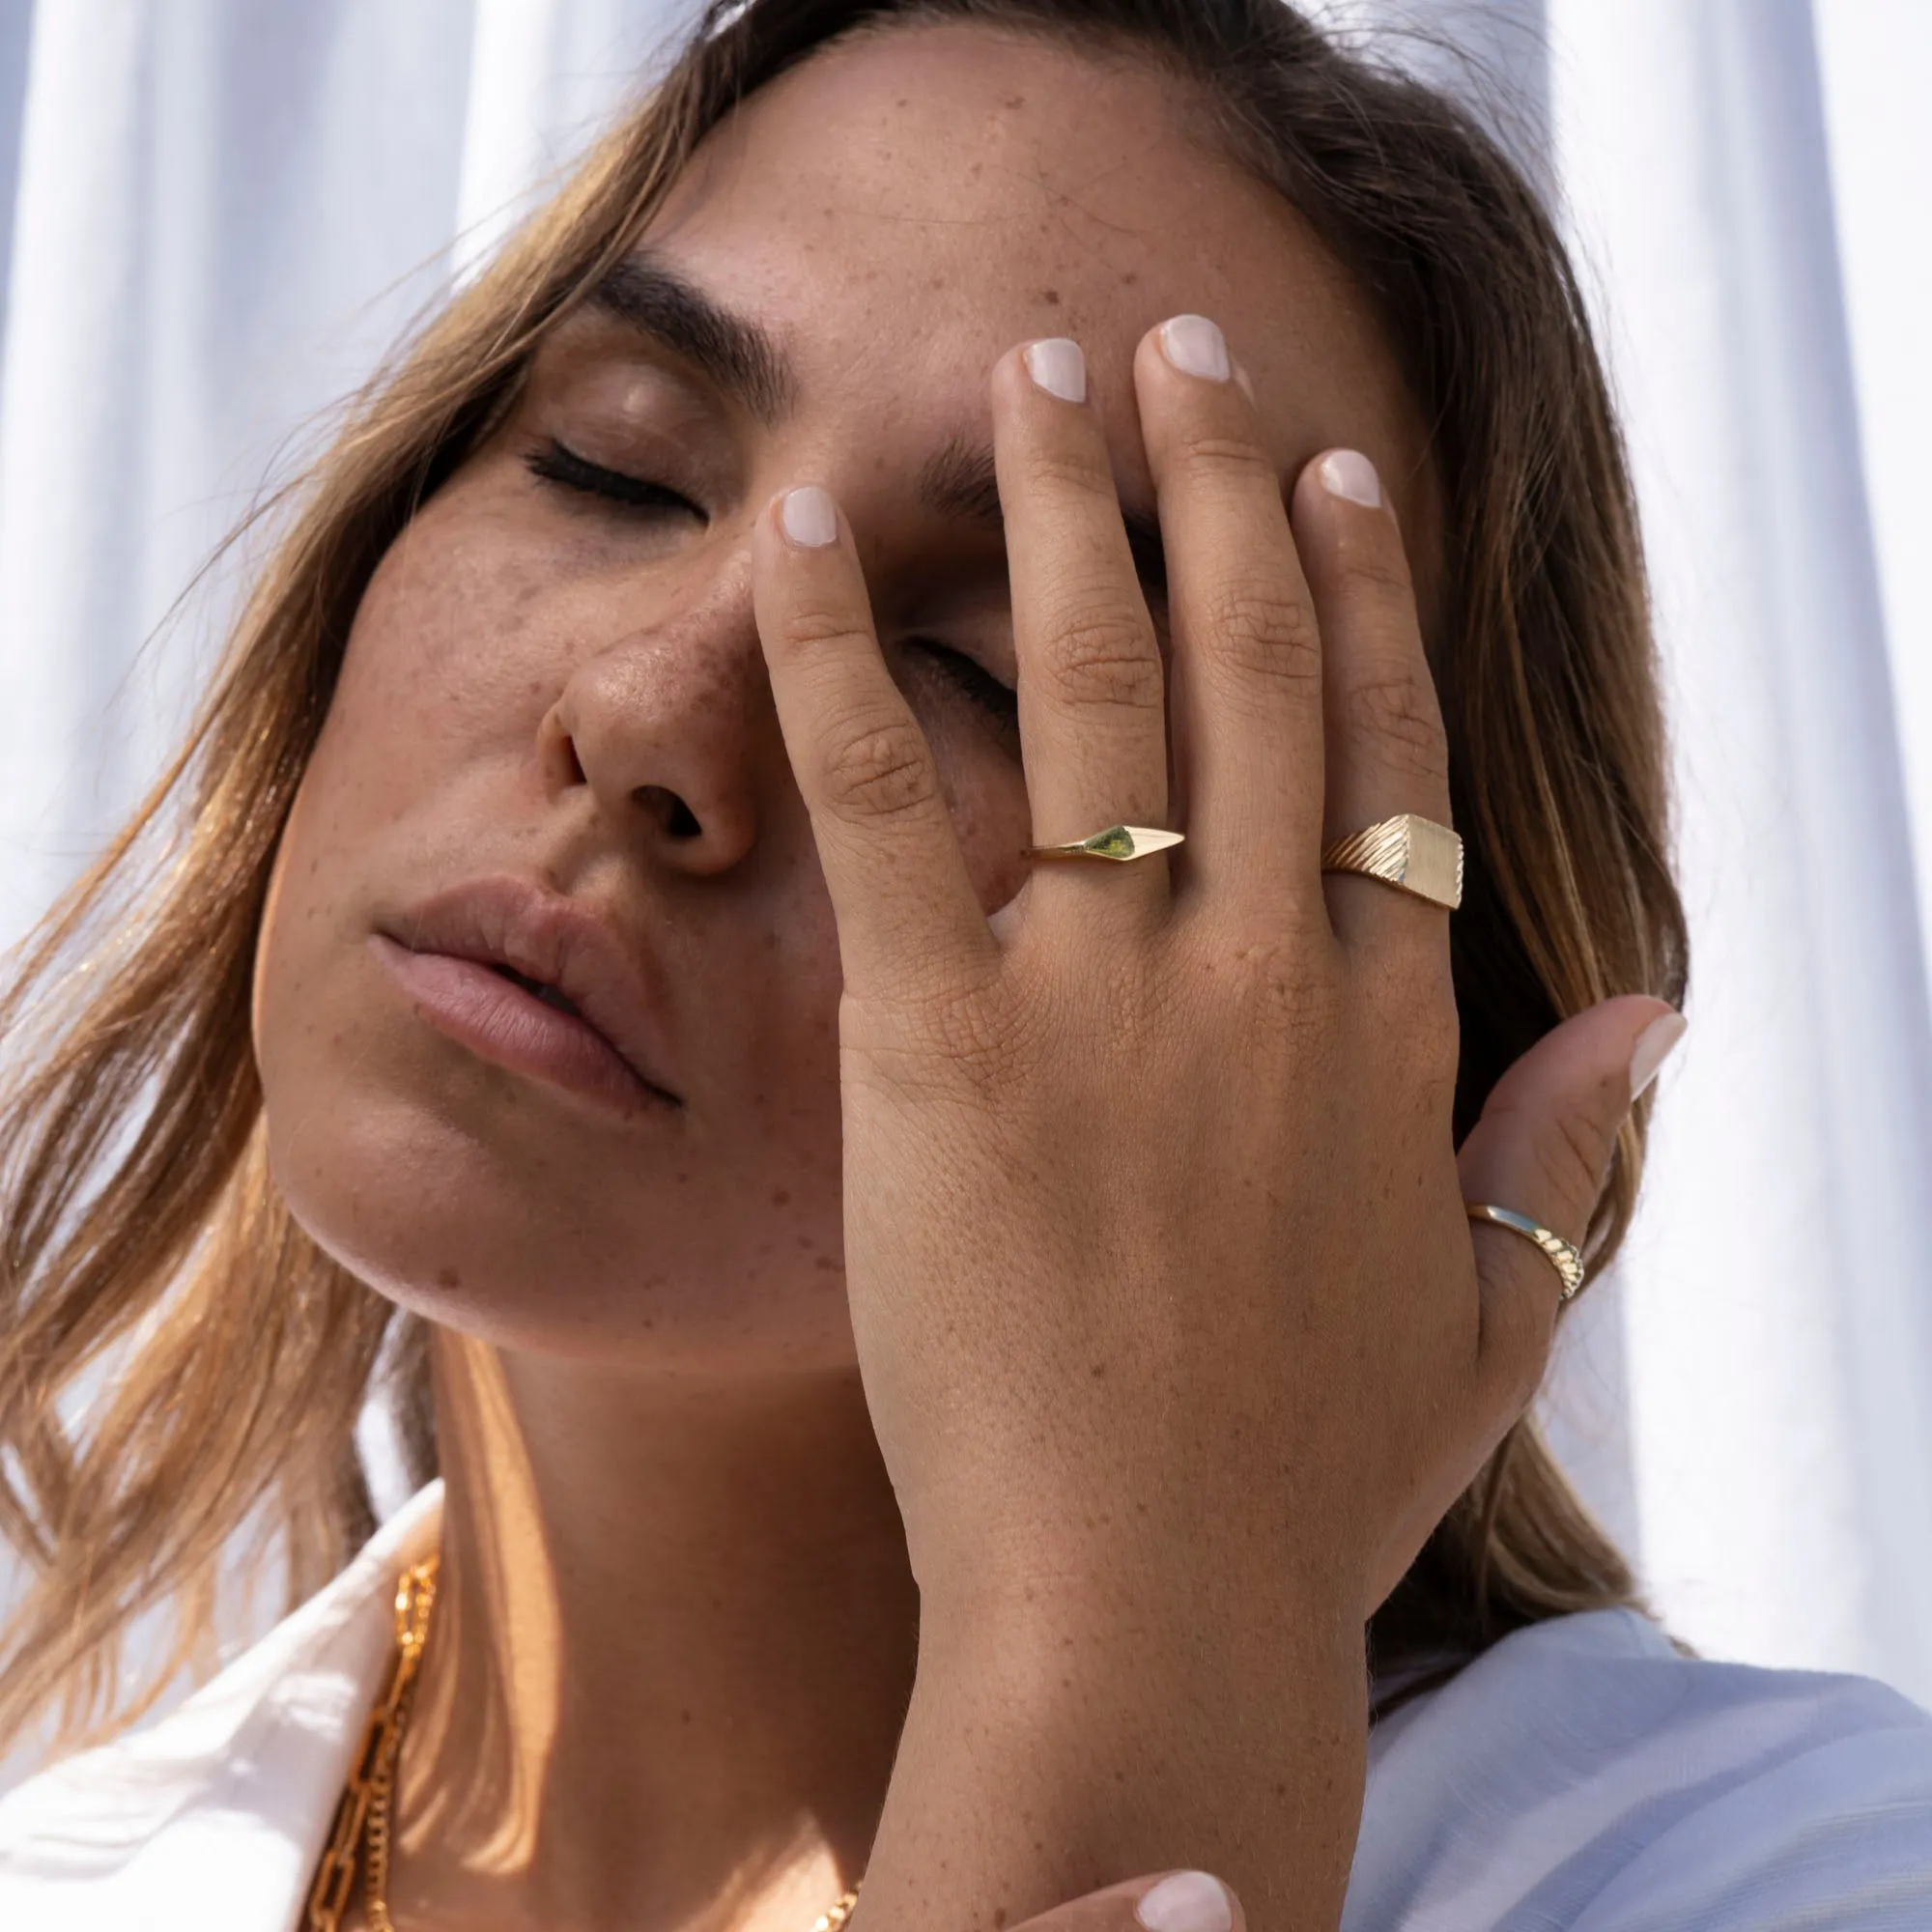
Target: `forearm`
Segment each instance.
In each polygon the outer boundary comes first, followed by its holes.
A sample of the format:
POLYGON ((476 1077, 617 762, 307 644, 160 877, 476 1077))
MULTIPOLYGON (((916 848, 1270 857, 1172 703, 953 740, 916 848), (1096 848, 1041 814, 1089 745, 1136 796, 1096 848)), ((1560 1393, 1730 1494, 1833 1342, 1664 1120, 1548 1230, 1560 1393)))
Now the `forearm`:
POLYGON ((1212 1870, 1235 1887, 1257 1932, 1337 1925, 1360 1815, 1366 1730, 1363 1634, 1344 1616, 1241 1618, 1237 1627, 1216 1612, 1060 1608, 1034 1604, 1014 1615, 987 1610, 926 1617, 916 1688, 867 1881, 863 1925, 879 1932, 986 1932, 1128 1875, 1188 1865, 1212 1870))

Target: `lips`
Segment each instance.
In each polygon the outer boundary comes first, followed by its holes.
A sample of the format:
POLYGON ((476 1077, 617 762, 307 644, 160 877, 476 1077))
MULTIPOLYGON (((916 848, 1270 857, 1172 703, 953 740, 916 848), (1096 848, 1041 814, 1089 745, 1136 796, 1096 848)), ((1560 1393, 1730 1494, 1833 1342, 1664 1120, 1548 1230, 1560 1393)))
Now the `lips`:
POLYGON ((421 1020, 486 1059, 633 1113, 646 1106, 683 1105, 659 1076, 657 1004, 640 960, 604 921, 570 900, 512 878, 480 880, 433 896, 378 924, 370 944, 379 963, 411 1000, 421 1020))

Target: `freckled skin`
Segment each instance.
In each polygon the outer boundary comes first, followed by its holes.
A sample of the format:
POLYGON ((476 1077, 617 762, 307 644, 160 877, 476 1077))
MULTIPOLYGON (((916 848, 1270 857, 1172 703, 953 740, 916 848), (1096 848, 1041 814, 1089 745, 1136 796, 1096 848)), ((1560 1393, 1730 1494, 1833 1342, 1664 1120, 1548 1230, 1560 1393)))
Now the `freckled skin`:
POLYGON ((541 350, 513 413, 419 513, 380 564, 358 610, 337 691, 279 856, 257 977, 257 1037, 275 1170, 298 1216, 333 1255, 398 1302, 503 1345, 554 1354, 737 1374, 850 1362, 841 1268, 837 936, 804 810, 788 769, 751 613, 751 524, 777 490, 810 479, 838 496, 857 534, 886 647, 932 740, 972 874, 989 912, 1021 889, 1028 820, 1018 748, 906 643, 926 629, 1009 684, 1015 671, 998 544, 919 511, 910 479, 951 439, 988 440, 987 373, 1012 343, 1044 333, 1080 339, 1122 490, 1149 498, 1129 380, 1133 345, 1151 324, 1182 310, 1216 316, 1253 380, 1284 474, 1330 443, 1364 448, 1398 486, 1417 469, 1420 437, 1359 296, 1290 210, 1178 123, 1170 79, 976 28, 891 33, 818 57, 761 94, 706 146, 648 237, 666 262, 776 336, 797 369, 797 408, 768 427, 609 319, 582 314, 541 350), (620 1120, 481 1060, 423 1026, 370 958, 375 923, 461 880, 507 871, 576 896, 615 923, 658 992, 659 1078, 685 1105, 620 1120), (659 482, 702 505, 707 520, 643 519, 531 476, 526 458, 554 436, 592 461, 659 482), (671 802, 697 821, 695 838, 667 830, 671 802))

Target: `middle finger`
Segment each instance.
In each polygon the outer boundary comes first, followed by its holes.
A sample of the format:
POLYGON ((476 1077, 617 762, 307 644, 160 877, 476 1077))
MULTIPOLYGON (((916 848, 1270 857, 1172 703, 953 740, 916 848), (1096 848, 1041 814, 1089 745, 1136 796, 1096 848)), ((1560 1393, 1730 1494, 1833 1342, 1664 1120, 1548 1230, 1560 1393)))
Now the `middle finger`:
POLYGON ((1146 449, 1155 478, 1167 568, 1177 709, 1185 720, 1191 873, 1208 893, 1296 917, 1325 916, 1319 866, 1324 778, 1322 651, 1312 595, 1291 531, 1280 482, 1252 400, 1235 373, 1221 330, 1206 317, 1182 315, 1149 332, 1136 353, 1135 373, 1146 449))
MULTIPOLYGON (((995 448, 1011 587, 1021 735, 1035 843, 1057 844, 1083 839, 1115 824, 1166 827, 1168 805, 1164 676, 1156 635, 1136 573, 1100 423, 1087 398, 1084 359, 1076 343, 1051 340, 1033 343, 1002 359, 993 379, 995 448)), ((1099 915, 1100 907, 1141 918, 1168 902, 1167 866, 1157 855, 1116 866, 1077 860, 1041 866, 1033 892, 1080 901, 1083 923, 1099 915)))

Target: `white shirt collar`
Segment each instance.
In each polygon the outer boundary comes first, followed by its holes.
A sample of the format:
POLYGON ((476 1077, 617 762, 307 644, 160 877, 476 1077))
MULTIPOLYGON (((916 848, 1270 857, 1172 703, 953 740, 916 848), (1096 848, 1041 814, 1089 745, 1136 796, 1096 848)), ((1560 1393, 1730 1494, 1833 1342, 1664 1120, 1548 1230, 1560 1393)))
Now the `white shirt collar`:
POLYGON ((185 1703, 156 1723, 57 1765, 0 1801, 0 1926, 58 1924, 69 1932, 284 1932, 298 1925, 325 1834, 392 1647, 394 1585, 399 1572, 436 1548, 440 1530, 442 1485, 433 1482, 390 1520, 335 1579, 185 1703))

